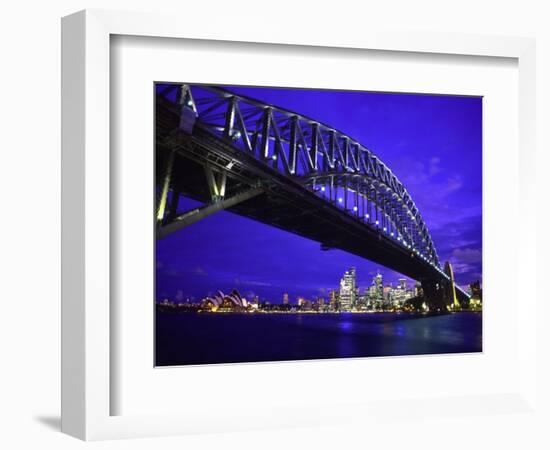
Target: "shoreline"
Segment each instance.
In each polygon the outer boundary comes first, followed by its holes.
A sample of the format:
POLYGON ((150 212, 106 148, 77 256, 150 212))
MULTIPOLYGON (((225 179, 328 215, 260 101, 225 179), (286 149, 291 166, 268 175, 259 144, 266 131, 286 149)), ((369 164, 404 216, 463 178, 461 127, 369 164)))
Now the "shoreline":
POLYGON ((176 307, 157 306, 156 310, 163 313, 178 313, 208 315, 248 315, 252 316, 257 315, 370 315, 379 314, 397 316, 402 315, 428 317, 445 315, 463 313, 482 313, 484 309, 464 309, 452 311, 436 311, 432 312, 414 311, 223 311, 191 310, 186 308, 176 307))

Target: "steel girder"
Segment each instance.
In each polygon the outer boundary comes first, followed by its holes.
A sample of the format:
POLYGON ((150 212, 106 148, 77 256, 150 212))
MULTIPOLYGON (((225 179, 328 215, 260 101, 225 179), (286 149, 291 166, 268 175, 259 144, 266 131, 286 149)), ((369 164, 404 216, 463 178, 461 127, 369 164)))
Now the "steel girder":
MULTIPOLYGON (((222 88, 202 85, 175 84, 159 93, 165 98, 171 100, 182 117, 194 116, 193 126, 200 127, 231 142, 233 146, 251 155, 290 177, 300 180, 318 195, 344 209, 359 220, 385 233, 441 271, 438 255, 428 229, 416 205, 408 192, 389 167, 361 143, 331 127, 295 112, 276 107, 248 97, 237 95, 222 88)), ((190 127, 188 118, 184 128, 190 127)))

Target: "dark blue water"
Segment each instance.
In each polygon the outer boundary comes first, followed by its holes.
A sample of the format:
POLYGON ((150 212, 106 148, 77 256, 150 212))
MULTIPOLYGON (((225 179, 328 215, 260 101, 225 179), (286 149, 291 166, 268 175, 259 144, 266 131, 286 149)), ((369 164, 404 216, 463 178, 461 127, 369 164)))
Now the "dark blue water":
POLYGON ((166 312, 156 312, 156 366, 316 359, 355 357, 477 352, 482 351, 482 313, 465 312, 436 316, 425 316, 402 313, 398 314, 236 314, 206 314, 166 312))

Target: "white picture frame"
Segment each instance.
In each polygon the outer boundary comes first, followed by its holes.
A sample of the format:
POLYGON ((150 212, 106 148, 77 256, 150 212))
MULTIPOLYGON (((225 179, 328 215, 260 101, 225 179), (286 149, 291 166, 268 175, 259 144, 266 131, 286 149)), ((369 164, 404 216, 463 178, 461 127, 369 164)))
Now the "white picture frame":
MULTIPOLYGON (((236 27, 222 21, 215 27, 206 28, 191 20, 181 27, 181 19, 167 15, 88 10, 65 17, 62 23, 62 126, 62 210, 62 431, 85 440, 153 436, 226 430, 242 430, 263 428, 261 413, 256 420, 247 421, 237 413, 232 419, 213 424, 200 414, 192 418, 184 414, 113 414, 112 395, 116 387, 111 378, 112 352, 110 336, 116 335, 111 317, 110 298, 112 294, 110 274, 111 242, 110 182, 115 175, 110 171, 110 108, 112 97, 110 90, 111 38, 115 35, 268 44, 280 44, 341 49, 348 49, 510 58, 517 60, 519 81, 519 180, 516 191, 525 201, 518 206, 523 217, 535 221, 535 196, 530 194, 535 188, 530 175, 535 165, 535 44, 533 39, 428 33, 424 34, 390 32, 379 30, 358 33, 355 29, 329 36, 312 28, 287 30, 284 36, 268 27, 236 27)), ((519 413, 536 408, 536 329, 533 316, 520 310, 517 315, 519 375, 513 390, 487 396, 480 394, 462 398, 437 398, 425 399, 441 410, 443 416, 451 413, 467 415, 472 405, 482 402, 488 415, 497 412, 504 406, 519 413)), ((300 408, 279 406, 277 417, 269 426, 308 425, 318 423, 319 417, 328 414, 320 405, 304 404, 300 408)), ((390 403, 358 401, 352 404, 330 405, 330 417, 368 417, 376 409, 390 415, 390 403)), ((518 259, 535 261, 536 242, 534 234, 525 233, 517 238, 518 259)), ((533 285, 524 303, 526 311, 536 309, 536 293, 533 285)), ((422 409, 418 400, 407 399, 409 411, 422 409)), ((276 369, 277 364, 264 366, 263 372, 276 369)), ((219 405, 219 411, 231 411, 230 405, 219 405)), ((517 275, 520 279, 526 269, 519 266, 517 275)))

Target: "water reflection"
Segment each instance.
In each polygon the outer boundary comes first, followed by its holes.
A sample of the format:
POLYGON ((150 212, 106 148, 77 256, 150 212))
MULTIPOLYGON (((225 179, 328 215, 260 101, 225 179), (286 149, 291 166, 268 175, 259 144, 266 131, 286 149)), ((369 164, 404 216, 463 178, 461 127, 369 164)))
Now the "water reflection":
POLYGON ((203 364, 229 362, 270 361, 371 356, 383 356, 463 352, 481 352, 481 314, 467 313, 431 317, 423 316, 380 314, 269 314, 261 315, 217 314, 157 313, 156 350, 157 365, 203 364))
POLYGON ((396 335, 401 337, 405 336, 405 328, 401 325, 396 325, 394 329, 396 335))
POLYGON ((350 332, 353 328, 353 323, 350 321, 344 321, 339 323, 339 327, 342 331, 346 332, 350 332))

